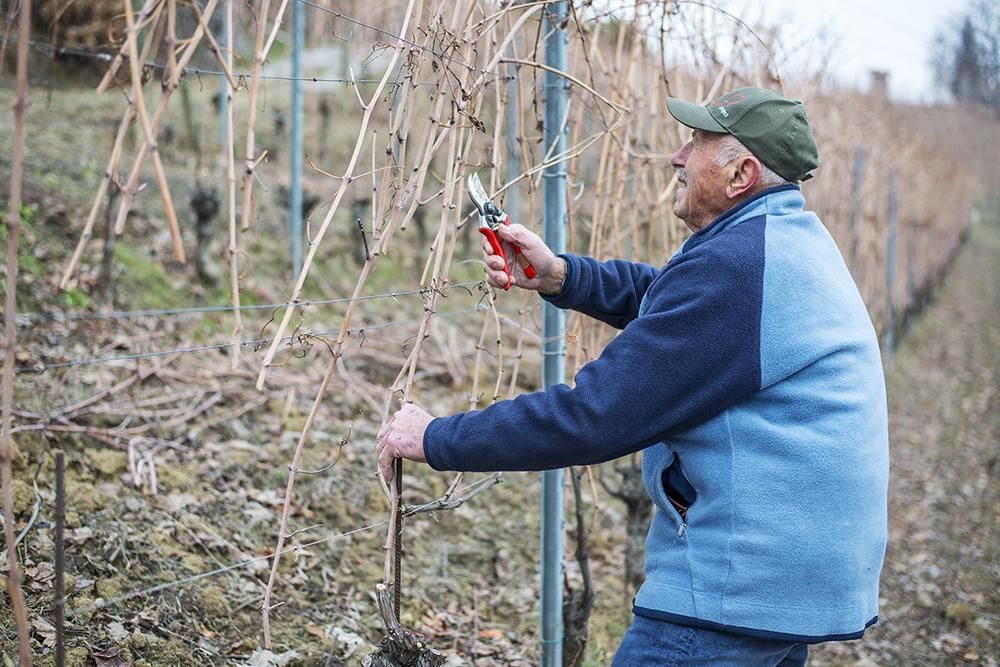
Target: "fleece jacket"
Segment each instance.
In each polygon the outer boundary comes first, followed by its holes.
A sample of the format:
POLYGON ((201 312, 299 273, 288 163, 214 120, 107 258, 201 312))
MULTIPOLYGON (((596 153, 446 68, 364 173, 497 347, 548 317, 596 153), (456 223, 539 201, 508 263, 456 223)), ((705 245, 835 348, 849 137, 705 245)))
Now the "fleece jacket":
POLYGON ((577 310, 622 330, 596 359, 578 370, 573 387, 561 384, 470 412, 432 420, 424 435, 425 456, 434 469, 470 471, 535 470, 599 463, 642 450, 644 483, 655 507, 646 545, 645 580, 634 600, 633 613, 678 623, 811 643, 859 637, 877 619, 879 576, 886 544, 888 464, 887 408, 880 353, 870 318, 836 245, 816 215, 806 210, 798 186, 780 186, 758 193, 689 237, 664 267, 564 255, 568 269, 561 294, 548 299, 558 307, 577 310))

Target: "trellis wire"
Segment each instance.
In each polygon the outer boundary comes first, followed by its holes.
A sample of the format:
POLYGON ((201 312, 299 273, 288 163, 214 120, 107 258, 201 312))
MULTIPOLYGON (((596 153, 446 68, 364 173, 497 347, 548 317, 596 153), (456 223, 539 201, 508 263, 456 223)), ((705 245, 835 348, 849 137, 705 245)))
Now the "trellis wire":
MULTIPOLYGON (((19 367, 14 370, 19 374, 40 373, 50 370, 100 364, 190 353, 226 349, 234 347, 251 347, 274 342, 275 338, 261 338, 250 340, 244 340, 237 343, 229 342, 163 350, 159 350, 109 357, 82 359, 72 361, 19 367)), ((406 320, 389 321, 363 327, 351 328, 346 331, 350 335, 363 335, 371 331, 419 323, 424 318, 413 318, 406 320)), ((479 304, 472 308, 445 311, 434 313, 438 317, 451 317, 476 312, 483 312, 490 310, 488 306, 479 304)), ((314 333, 310 332, 285 336, 278 340, 282 342, 292 341, 305 336, 324 338, 338 333, 338 331, 329 330, 314 333)))
MULTIPOLYGON (((396 39, 412 47, 428 52, 441 60, 465 67, 471 71, 487 74, 486 70, 478 69, 457 58, 431 49, 378 26, 373 25, 339 11, 324 7, 308 0, 296 0, 297 2, 351 23, 396 39)), ((49 56, 53 49, 58 53, 98 59, 108 63, 115 57, 111 54, 87 49, 77 46, 62 47, 51 43, 28 40, 31 47, 46 47, 50 49, 49 56)), ((380 79, 346 79, 315 77, 295 77, 280 75, 261 75, 257 77, 264 80, 306 81, 350 84, 361 83, 378 84, 380 79)), ((225 76, 225 72, 195 67, 186 67, 181 70, 183 74, 225 76)), ((143 63, 143 67, 150 67, 161 70, 166 69, 166 65, 157 63, 143 63)), ((414 82, 409 85, 437 85, 437 82, 414 82)), ((232 73, 236 78, 245 79, 251 75, 243 73, 232 73)), ((510 77, 500 75, 490 75, 496 79, 505 79, 510 77)), ((8 39, 13 43, 17 43, 17 38, 13 36, 8 39)), ((402 80, 388 85, 401 86, 402 80)))
POLYGON ((393 38, 405 44, 417 48, 433 55, 442 60, 446 60, 465 67, 471 71, 476 72, 486 73, 486 70, 476 68, 452 56, 440 53, 430 48, 407 39, 400 35, 376 26, 367 23, 354 18, 341 12, 318 5, 308 0, 296 0, 296 1, 359 26, 366 28, 393 38))
MULTIPOLYGON (((48 56, 57 55, 69 55, 96 60, 102 62, 109 62, 113 59, 113 55, 102 51, 97 51, 76 45, 66 46, 35 40, 29 40, 29 44, 38 52, 48 56)), ((258 76, 262 80, 287 81, 296 81, 320 83, 363 84, 379 84, 379 79, 354 79, 334 78, 318 76, 305 76, 295 77, 287 75, 269 74, 262 74, 258 76)), ((192 66, 187 66, 181 70, 184 75, 226 77, 225 71, 192 66)), ((154 62, 144 62, 141 67, 157 70, 166 70, 166 64, 154 62)), ((233 72, 233 76, 240 80, 250 79, 251 74, 241 72, 233 72)), ((432 86, 437 84, 432 81, 421 81, 408 84, 419 86, 432 86)), ((394 81, 387 84, 393 86, 402 85, 403 81, 394 81)), ((10 41, 15 44, 18 40, 11 36, 10 41)))
MULTIPOLYGON (((417 289, 371 295, 314 300, 308 300, 297 303, 286 302, 265 304, 242 304, 236 308, 233 304, 125 311, 117 311, 86 313, 36 313, 19 315, 17 324, 21 326, 45 323, 87 320, 118 320, 151 317, 166 317, 178 315, 199 314, 234 311, 263 310, 289 306, 302 307, 336 304, 401 297, 427 293, 427 289, 417 289)), ((458 288, 467 288, 486 284, 480 280, 446 285, 436 289, 442 291, 458 288)))

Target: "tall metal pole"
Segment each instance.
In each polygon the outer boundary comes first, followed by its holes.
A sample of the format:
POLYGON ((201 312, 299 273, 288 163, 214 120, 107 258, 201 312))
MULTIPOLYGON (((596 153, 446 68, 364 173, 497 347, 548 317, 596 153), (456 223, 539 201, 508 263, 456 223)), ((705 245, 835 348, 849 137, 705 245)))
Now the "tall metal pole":
POLYGON ((291 242, 292 273, 293 281, 299 273, 302 265, 302 241, 303 237, 302 202, 303 124, 302 79, 302 61, 301 54, 304 44, 304 4, 300 2, 292 2, 292 56, 290 158, 290 226, 289 231, 291 242))
MULTIPOLYGON (((561 667, 563 634, 562 603, 563 470, 551 470, 542 473, 541 576, 541 634, 543 667, 561 667)), ((556 163, 543 171, 543 239, 555 253, 565 252, 566 202, 567 176, 564 163, 556 163)), ((542 387, 547 387, 564 382, 564 312, 544 301, 542 307, 542 387)), ((543 84, 544 116, 543 121, 544 155, 560 155, 565 149, 565 138, 562 129, 566 106, 566 80, 547 69, 543 84)), ((567 15, 566 1, 548 3, 542 28, 545 35, 545 65, 560 72, 566 71, 566 53, 567 37, 561 28, 567 15)))

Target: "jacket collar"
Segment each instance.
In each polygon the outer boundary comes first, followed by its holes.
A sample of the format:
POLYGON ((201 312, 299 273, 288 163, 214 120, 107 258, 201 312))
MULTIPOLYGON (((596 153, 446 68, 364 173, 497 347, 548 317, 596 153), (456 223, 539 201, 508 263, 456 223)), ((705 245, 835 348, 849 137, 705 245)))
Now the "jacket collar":
POLYGON ((719 216, 709 224, 691 235, 684 243, 681 252, 689 251, 733 225, 751 218, 769 213, 774 214, 802 209, 804 202, 799 186, 794 184, 789 184, 771 187, 763 190, 743 201, 719 216))

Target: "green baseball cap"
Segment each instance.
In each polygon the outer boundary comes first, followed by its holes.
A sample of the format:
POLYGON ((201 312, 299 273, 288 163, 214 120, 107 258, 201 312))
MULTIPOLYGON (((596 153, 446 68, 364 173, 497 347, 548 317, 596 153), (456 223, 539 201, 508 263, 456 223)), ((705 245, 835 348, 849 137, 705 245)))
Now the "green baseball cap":
POLYGON ((768 167, 787 180, 794 182, 811 178, 811 171, 820 165, 818 150, 802 102, 789 100, 772 91, 755 87, 746 87, 733 90, 705 106, 699 105, 668 97, 667 108, 671 115, 684 126, 710 132, 731 134, 768 167))

